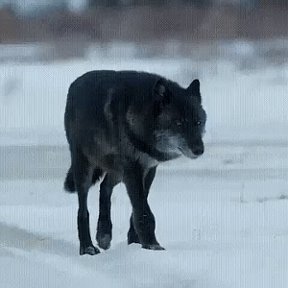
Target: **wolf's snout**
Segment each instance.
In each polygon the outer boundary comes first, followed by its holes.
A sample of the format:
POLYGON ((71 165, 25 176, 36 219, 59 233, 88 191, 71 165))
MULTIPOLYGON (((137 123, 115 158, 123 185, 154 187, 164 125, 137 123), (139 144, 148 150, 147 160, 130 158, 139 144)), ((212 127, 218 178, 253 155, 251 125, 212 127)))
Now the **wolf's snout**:
POLYGON ((201 156, 204 152, 204 146, 197 146, 199 147, 194 147, 196 148, 192 149, 193 154, 196 156, 201 156))

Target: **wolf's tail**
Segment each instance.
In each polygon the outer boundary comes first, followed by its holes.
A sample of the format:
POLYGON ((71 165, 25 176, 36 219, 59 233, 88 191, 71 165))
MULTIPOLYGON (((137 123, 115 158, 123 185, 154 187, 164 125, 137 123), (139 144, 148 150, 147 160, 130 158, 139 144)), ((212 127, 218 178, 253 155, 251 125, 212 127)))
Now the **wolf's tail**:
POLYGON ((76 188, 75 186, 73 174, 72 169, 72 167, 70 167, 67 173, 64 183, 64 189, 68 192, 72 193, 76 192, 76 188))
MULTIPOLYGON (((76 192, 76 188, 73 174, 72 167, 70 167, 67 173, 64 183, 64 188, 67 192, 74 193, 76 192)), ((103 171, 100 169, 99 168, 95 168, 93 174, 92 181, 92 185, 93 185, 98 181, 99 181, 102 175, 103 175, 103 171)))

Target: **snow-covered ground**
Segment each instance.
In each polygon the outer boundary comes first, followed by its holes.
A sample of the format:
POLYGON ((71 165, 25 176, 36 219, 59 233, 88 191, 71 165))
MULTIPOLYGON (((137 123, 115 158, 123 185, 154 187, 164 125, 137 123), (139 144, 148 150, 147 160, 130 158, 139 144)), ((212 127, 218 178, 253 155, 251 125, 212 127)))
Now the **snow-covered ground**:
MULTIPOLYGON (((288 287, 288 99, 287 95, 288 65, 261 65, 261 69, 238 69, 234 61, 222 59, 205 61, 196 59, 140 58, 130 57, 127 49, 116 49, 106 57, 90 52, 86 58, 52 63, 35 62, 31 63, 7 62, 0 64, 0 282, 0 288, 78 287, 83 284, 87 287, 196 288, 239 288, 284 288, 288 287), (62 191, 64 175, 70 163, 63 130, 63 114, 68 86, 79 75, 92 69, 134 69, 156 72, 177 81, 185 87, 196 76, 201 80, 204 105, 208 115, 205 156, 195 161, 182 159, 163 165, 159 170, 151 190, 150 201, 157 223, 157 235, 160 243, 167 249, 163 252, 142 250, 138 245, 127 246, 126 241, 131 207, 123 185, 117 186, 112 198, 113 240, 111 249, 94 257, 78 256, 78 245, 76 225, 77 198, 62 191)), ((89 199, 91 234, 95 235, 98 207, 98 185, 91 190, 89 199)), ((241 53, 247 53, 245 44, 243 49, 241 53)))

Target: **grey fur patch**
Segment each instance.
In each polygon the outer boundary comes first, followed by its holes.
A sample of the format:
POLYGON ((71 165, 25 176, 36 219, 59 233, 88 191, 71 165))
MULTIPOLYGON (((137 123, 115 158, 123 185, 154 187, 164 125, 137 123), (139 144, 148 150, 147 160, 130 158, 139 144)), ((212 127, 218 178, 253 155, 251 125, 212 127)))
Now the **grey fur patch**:
POLYGON ((143 115, 136 114, 131 107, 130 107, 126 113, 126 117, 127 123, 128 123, 130 128, 135 134, 139 136, 139 131, 142 131, 143 129, 143 121, 144 123, 143 115))
POLYGON ((104 108, 104 114, 106 118, 107 121, 111 124, 112 124, 113 115, 111 109, 110 104, 111 106, 112 97, 115 92, 113 88, 110 88, 107 93, 107 100, 105 104, 103 110, 104 108))
POLYGON ((171 134, 168 130, 161 130, 163 131, 159 131, 155 132, 156 141, 156 147, 159 151, 173 153, 182 154, 186 157, 191 158, 189 159, 194 159, 198 158, 198 156, 194 154, 188 146, 185 139, 180 136, 182 135, 175 135, 171 134))
POLYGON ((168 130, 161 130, 154 133, 154 134, 156 138, 156 148, 161 151, 164 152, 179 152, 179 147, 181 147, 185 145, 185 140, 179 135, 175 135, 171 134, 168 130))

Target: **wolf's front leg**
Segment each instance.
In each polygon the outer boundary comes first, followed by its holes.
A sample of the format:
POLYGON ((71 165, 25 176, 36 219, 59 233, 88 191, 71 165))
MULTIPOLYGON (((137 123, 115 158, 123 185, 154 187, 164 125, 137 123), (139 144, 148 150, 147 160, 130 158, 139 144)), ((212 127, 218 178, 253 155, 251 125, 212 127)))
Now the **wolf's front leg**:
POLYGON ((124 178, 124 182, 126 186, 129 197, 132 205, 133 211, 132 216, 132 220, 135 231, 138 235, 139 241, 142 245, 142 248, 154 250, 164 250, 164 248, 160 246, 156 238, 155 233, 155 219, 153 214, 150 208, 147 200, 148 194, 145 188, 144 173, 145 170, 138 163, 134 163, 125 170, 124 178))
MULTIPOLYGON (((147 199, 150 189, 150 188, 155 177, 156 171, 157 166, 154 167, 149 169, 145 177, 144 183, 145 195, 146 199, 147 199)), ((128 233, 128 244, 136 243, 140 243, 139 238, 135 230, 133 220, 133 212, 130 218, 130 227, 128 233)))

